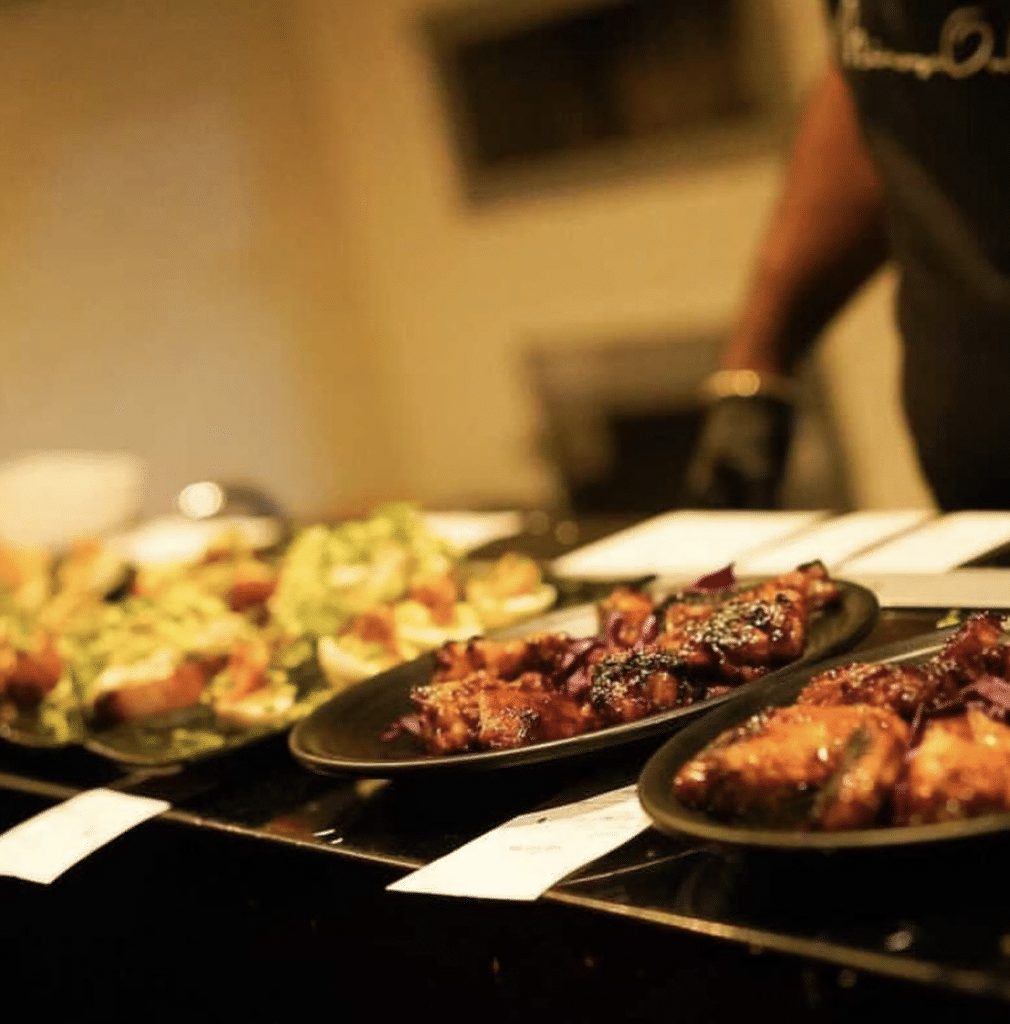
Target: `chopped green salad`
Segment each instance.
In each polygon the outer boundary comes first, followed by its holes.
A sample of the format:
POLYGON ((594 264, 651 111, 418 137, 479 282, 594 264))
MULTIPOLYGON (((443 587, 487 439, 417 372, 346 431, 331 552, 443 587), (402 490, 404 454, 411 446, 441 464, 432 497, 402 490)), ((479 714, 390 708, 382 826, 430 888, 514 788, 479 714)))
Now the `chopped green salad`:
POLYGON ((292 635, 332 636, 341 632, 349 620, 377 605, 401 600, 415 581, 449 574, 458 558, 448 543, 429 532, 419 509, 410 503, 394 503, 379 507, 369 518, 332 527, 317 525, 307 528, 295 538, 285 558, 271 608, 280 626, 292 635))

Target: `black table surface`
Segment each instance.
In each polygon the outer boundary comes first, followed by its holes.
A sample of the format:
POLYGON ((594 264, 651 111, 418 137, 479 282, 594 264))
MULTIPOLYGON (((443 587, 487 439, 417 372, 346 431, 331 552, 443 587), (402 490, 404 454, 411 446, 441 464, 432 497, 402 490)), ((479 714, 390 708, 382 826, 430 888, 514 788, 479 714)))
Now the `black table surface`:
MULTIPOLYGON (((376 970, 398 982, 371 990, 373 1020, 414 1006, 419 985, 441 1003, 449 992, 464 993, 485 1019, 555 1017, 579 992, 581 1020, 623 1011, 633 1002, 644 1018, 663 1016, 671 1001, 682 1008, 744 1010, 756 999, 773 999, 795 1019, 883 1009, 950 1006, 975 1020, 1010 1010, 1010 896, 999 869, 1010 859, 1010 834, 902 850, 794 854, 750 852, 649 831, 557 884, 533 905, 385 893, 387 883, 516 815, 632 783, 661 738, 574 765, 541 765, 436 781, 339 778, 312 774, 293 761, 281 736, 231 754, 165 772, 128 772, 84 750, 43 751, 0 745, 0 828, 92 786, 106 786, 169 800, 173 809, 92 855, 48 888, 0 878, 0 941, 16 944, 18 971, 71 1001, 76 1014, 96 1008, 96 1019, 112 1019, 108 993, 175 1011, 189 999, 210 1007, 209 996, 235 1008, 254 991, 288 1006, 295 991, 324 995, 317 986, 339 967, 342 987, 376 970), (251 991, 246 968, 234 989, 204 969, 222 955, 221 946, 241 952, 257 979, 251 991), (169 985, 152 965, 175 962, 169 985), (294 989, 278 985, 278 972, 300 978, 294 989)), ((863 649, 932 630, 943 610, 885 611, 863 649)))

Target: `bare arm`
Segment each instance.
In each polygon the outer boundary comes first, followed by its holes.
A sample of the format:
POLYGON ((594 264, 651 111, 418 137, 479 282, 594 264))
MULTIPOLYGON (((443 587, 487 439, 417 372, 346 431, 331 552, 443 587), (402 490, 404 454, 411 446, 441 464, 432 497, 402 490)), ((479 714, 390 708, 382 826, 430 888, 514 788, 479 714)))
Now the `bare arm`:
MULTIPOLYGON (((746 302, 722 359, 723 370, 750 370, 776 377, 789 374, 824 326, 887 257, 881 187, 861 139, 850 94, 838 69, 831 65, 812 96, 801 121, 783 191, 763 242, 746 302)), ((714 396, 723 396, 708 412, 684 481, 683 503, 698 507, 775 508, 792 432, 793 410, 778 381, 764 381, 755 395, 753 378, 730 375, 726 392, 720 375, 709 382, 714 396)))
POLYGON ((858 128, 851 96, 839 70, 832 63, 810 99, 800 125, 782 195, 767 231, 743 310, 722 360, 723 369, 747 369, 776 374, 788 373, 831 318, 887 258, 880 182, 865 150, 858 128))

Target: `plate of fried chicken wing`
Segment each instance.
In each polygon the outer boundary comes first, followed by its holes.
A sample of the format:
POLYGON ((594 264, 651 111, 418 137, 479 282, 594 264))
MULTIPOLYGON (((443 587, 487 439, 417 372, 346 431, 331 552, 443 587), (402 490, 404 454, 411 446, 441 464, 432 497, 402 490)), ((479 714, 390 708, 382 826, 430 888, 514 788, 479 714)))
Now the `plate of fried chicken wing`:
POLYGON ((672 738, 649 760, 638 782, 641 802, 660 830, 757 847, 833 849, 901 845, 963 837, 1010 828, 1010 639, 1004 618, 979 612, 960 625, 864 653, 858 662, 839 658, 818 667, 808 665, 764 681, 672 738))
POLYGON ((872 629, 878 609, 871 591, 831 577, 819 562, 771 579, 739 582, 723 571, 672 593, 617 587, 599 603, 568 608, 484 638, 450 642, 418 659, 342 691, 297 726, 290 738, 291 751, 306 766, 321 772, 365 774, 380 777, 431 769, 491 769, 577 756, 660 735, 730 699, 737 689, 779 674, 786 667, 821 659, 851 648, 872 629))

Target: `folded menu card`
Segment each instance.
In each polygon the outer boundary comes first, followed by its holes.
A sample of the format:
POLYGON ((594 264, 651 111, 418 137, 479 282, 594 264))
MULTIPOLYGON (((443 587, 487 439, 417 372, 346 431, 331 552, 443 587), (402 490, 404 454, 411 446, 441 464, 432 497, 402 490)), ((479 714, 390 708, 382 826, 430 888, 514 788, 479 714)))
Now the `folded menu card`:
POLYGON ((532 901, 569 873, 611 851, 646 829, 652 823, 640 806, 635 784, 575 803, 517 817, 387 887, 390 891, 532 901))
POLYGON ((553 571, 560 576, 587 578, 609 578, 653 574, 692 577, 712 571, 796 534, 825 517, 826 513, 813 511, 678 511, 659 516, 564 555, 553 563, 553 571))
POLYGON ((874 592, 881 606, 887 608, 911 608, 977 610, 997 610, 1010 609, 1010 569, 961 569, 941 574, 846 574, 846 578, 867 587, 874 592))
POLYGON ((523 518, 521 513, 516 511, 486 512, 459 512, 429 512, 424 515, 425 523, 431 531, 451 544, 460 552, 466 552, 480 547, 493 541, 514 536, 523 530, 523 518))
POLYGON ((854 575, 910 573, 917 574, 945 573, 1010 542, 1010 512, 987 512, 965 511, 942 516, 887 543, 845 561, 838 567, 841 574, 848 578, 854 575))
POLYGON ((831 571, 851 558, 924 524, 936 514, 927 508, 906 510, 870 510, 850 513, 817 523, 799 534, 739 560, 736 566, 737 572, 743 575, 771 575, 787 571, 814 560, 821 560, 831 571))
POLYGON ((0 835, 0 875, 46 884, 51 883, 68 869, 101 847, 142 822, 169 809, 171 805, 164 801, 103 789, 93 789, 77 795, 25 821, 0 835))

